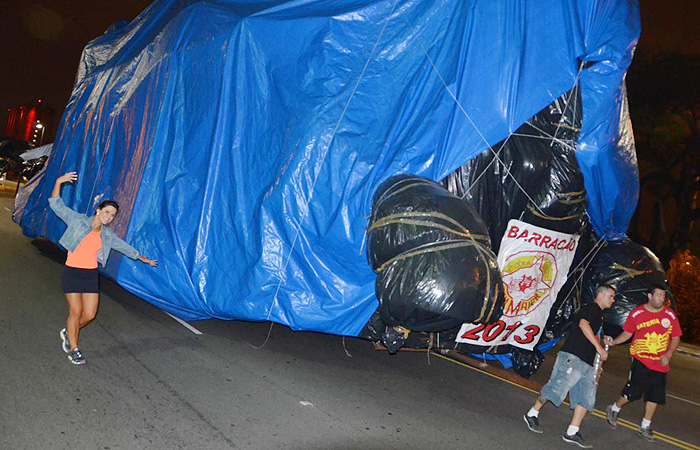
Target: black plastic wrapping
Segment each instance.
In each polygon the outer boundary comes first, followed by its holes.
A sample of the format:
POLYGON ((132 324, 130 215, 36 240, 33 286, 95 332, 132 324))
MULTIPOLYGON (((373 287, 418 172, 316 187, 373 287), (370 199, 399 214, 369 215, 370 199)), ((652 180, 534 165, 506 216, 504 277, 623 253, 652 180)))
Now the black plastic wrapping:
POLYGON ((402 175, 391 178, 381 185, 374 197, 372 218, 368 226, 367 259, 378 274, 375 291, 380 302, 379 310, 382 321, 389 327, 401 326, 414 331, 439 332, 458 326, 464 322, 488 322, 501 316, 504 300, 501 279, 495 256, 488 247, 489 242, 484 223, 470 205, 455 197, 438 184, 425 178, 408 175, 402 175))
POLYGON ((617 289, 615 301, 612 307, 604 312, 604 331, 612 336, 620 333, 622 326, 633 309, 647 302, 647 295, 650 285, 657 284, 663 286, 670 292, 663 267, 656 255, 647 248, 628 240, 615 242, 605 242, 602 247, 594 256, 584 275, 582 284, 581 301, 585 304, 594 300, 597 286, 604 283, 615 285, 617 289))
POLYGON ((373 341, 380 341, 381 337, 385 330, 386 324, 382 320, 378 310, 373 313, 373 314, 365 325, 362 329, 358 334, 358 338, 367 339, 373 341))
POLYGON ((379 310, 383 321, 390 326, 402 326, 415 331, 439 332, 469 322, 487 323, 500 317, 504 304, 500 273, 494 255, 487 249, 468 241, 445 241, 419 247, 386 266, 377 277, 376 290, 380 303, 379 310))
POLYGON ((556 100, 530 119, 506 139, 468 162, 445 178, 442 183, 449 191, 473 204, 488 226, 494 252, 498 252, 500 242, 509 220, 514 218, 551 230, 572 234, 580 233, 587 223, 585 212, 587 204, 583 179, 575 155, 575 147, 581 125, 581 105, 578 86, 556 100))
MULTIPOLYGON (((432 182, 424 180, 426 188, 416 195, 403 190, 407 184, 418 182, 411 176, 394 177, 381 185, 373 200, 373 222, 396 212, 431 212, 441 208, 450 211, 448 216, 464 218, 461 222, 473 224, 472 217, 481 218, 486 226, 471 227, 471 232, 488 234, 493 251, 497 252, 509 220, 515 218, 555 231, 582 235, 567 281, 560 291, 552 309, 540 343, 564 336, 570 327, 572 316, 581 304, 581 275, 597 239, 590 230, 585 212, 587 205, 583 179, 575 155, 576 145, 581 125, 581 104, 578 86, 546 107, 505 140, 493 146, 501 162, 488 150, 469 161, 440 182, 454 197, 428 187, 432 182), (463 213, 456 205, 456 199, 474 207, 463 213)), ((415 348, 436 348, 453 349, 466 353, 513 353, 514 368, 520 375, 528 377, 538 369, 545 357, 538 350, 528 351, 507 345, 484 347, 455 341, 461 325, 460 316, 473 314, 475 310, 437 302, 431 294, 445 287, 435 279, 439 273, 446 284, 455 283, 460 271, 452 272, 454 264, 479 255, 466 247, 396 264, 377 279, 377 295, 381 303, 374 325, 364 329, 362 335, 380 341, 383 331, 380 325, 401 325, 412 330, 439 331, 435 336, 413 332, 404 345, 415 348), (417 306, 412 298, 418 296, 422 302, 417 306)), ((405 224, 394 224, 378 232, 369 232, 367 257, 375 271, 387 261, 401 253, 419 246, 443 245, 455 237, 441 228, 428 228, 405 224)), ((489 321, 497 320, 502 312, 498 311, 489 321)), ((477 280, 471 275, 471 284, 477 280)), ((474 293, 477 287, 468 287, 474 293)))
POLYGON ((378 271, 383 264, 400 254, 425 244, 458 239, 474 240, 488 247, 490 243, 486 226, 473 206, 456 197, 434 181, 418 176, 402 174, 389 178, 379 186, 373 198, 371 219, 368 226, 367 258, 373 270, 378 271))
POLYGON ((537 349, 531 351, 515 347, 513 347, 512 357, 513 367, 514 371, 519 375, 525 378, 528 378, 536 372, 544 361, 544 355, 537 349))
POLYGON ((406 334, 402 331, 392 327, 385 327, 383 334, 381 336, 381 341, 383 345, 388 349, 389 354, 393 354, 397 353, 399 349, 403 347, 406 342, 407 338, 406 334))

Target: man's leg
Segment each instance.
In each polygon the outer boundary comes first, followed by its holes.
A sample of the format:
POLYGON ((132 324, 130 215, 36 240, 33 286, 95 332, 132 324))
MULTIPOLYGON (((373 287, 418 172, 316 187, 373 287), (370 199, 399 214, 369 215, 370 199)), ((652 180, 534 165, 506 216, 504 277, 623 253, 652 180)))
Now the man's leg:
POLYGON ((625 397, 621 396, 620 396, 616 402, 614 404, 618 409, 618 410, 623 408, 626 404, 630 403, 625 397))
POLYGON ((534 432, 539 434, 543 432, 539 424, 539 418, 538 420, 539 413, 542 408, 547 402, 546 397, 540 394, 529 411, 524 415, 524 419, 529 429, 534 432))
POLYGON ((579 432, 581 424, 587 413, 587 409, 580 405, 576 405, 571 422, 563 438, 565 442, 572 443, 577 445, 582 448, 592 448, 592 445, 587 444, 579 432))
POLYGON ((560 352, 557 356, 549 381, 543 387, 538 397, 531 408, 523 417, 530 430, 537 433, 542 433, 539 423, 539 412, 546 403, 550 401, 557 407, 563 402, 570 389, 577 381, 576 377, 571 376, 571 367, 572 361, 575 357, 565 352, 560 352))
POLYGON ((542 408, 547 402, 547 401, 546 397, 540 394, 535 401, 532 408, 533 409, 538 412, 542 409, 542 408))
POLYGON ((577 432, 580 427, 582 422, 586 415, 588 411, 584 407, 577 405, 574 410, 573 416, 570 425, 576 427, 577 432))
POLYGON ((648 381, 643 369, 643 365, 637 360, 633 358, 630 370, 628 381, 623 388, 621 394, 618 400, 606 407, 606 420, 609 426, 614 429, 617 425, 618 415, 623 407, 632 401, 639 399, 646 390, 648 385, 648 381))
POLYGON ((638 430, 638 434, 649 441, 654 441, 654 435, 651 429, 651 422, 659 404, 665 404, 665 398, 666 373, 661 373, 647 369, 647 373, 649 382, 644 395, 645 405, 645 411, 643 419, 638 430))
POLYGON ((618 400, 612 404, 606 407, 606 420, 608 424, 611 428, 615 429, 617 425, 618 417, 622 407, 623 407, 630 402, 624 397, 620 396, 618 400))
POLYGON ((645 412, 644 417, 637 431, 638 434, 644 438, 649 441, 654 441, 654 437, 653 432, 651 429, 651 421, 654 415, 657 408, 658 404, 650 401, 645 402, 645 412))
POLYGON ((652 420, 658 405, 658 404, 653 402, 647 401, 645 404, 645 410, 644 419, 649 421, 650 422, 652 420))

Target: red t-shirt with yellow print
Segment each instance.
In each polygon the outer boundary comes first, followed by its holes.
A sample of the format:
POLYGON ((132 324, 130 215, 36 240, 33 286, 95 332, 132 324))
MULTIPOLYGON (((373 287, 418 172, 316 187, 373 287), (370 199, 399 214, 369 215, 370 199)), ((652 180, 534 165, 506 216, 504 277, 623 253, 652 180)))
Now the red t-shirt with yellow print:
POLYGON ((662 366, 659 359, 668 349, 672 337, 681 337, 682 333, 678 319, 673 310, 665 307, 660 311, 654 312, 648 310, 644 304, 632 310, 622 329, 633 334, 630 350, 630 355, 643 363, 648 369, 660 372, 669 372, 670 365, 662 366))

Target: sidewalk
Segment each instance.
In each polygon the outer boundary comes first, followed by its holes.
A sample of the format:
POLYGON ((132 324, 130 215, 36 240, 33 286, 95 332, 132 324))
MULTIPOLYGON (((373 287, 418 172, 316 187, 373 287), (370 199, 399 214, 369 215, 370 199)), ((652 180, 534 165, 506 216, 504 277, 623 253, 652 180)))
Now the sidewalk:
POLYGON ((692 345, 694 344, 681 343, 676 352, 686 355, 694 357, 700 359, 700 346, 692 345))
MULTIPOLYGON (((3 180, 0 180, 0 192, 4 192, 14 194, 17 188, 17 183, 18 182, 5 179, 1 179, 3 180)), ((20 183, 20 189, 23 184, 24 183, 20 183)))

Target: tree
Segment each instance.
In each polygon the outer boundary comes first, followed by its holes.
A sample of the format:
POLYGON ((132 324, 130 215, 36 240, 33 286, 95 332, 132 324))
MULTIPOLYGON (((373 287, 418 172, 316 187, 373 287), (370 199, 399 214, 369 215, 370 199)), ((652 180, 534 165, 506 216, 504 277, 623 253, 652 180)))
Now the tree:
POLYGON ((673 53, 641 54, 636 56, 627 78, 630 112, 634 128, 640 176, 640 204, 632 220, 629 233, 633 239, 653 249, 666 267, 676 250, 700 246, 699 232, 690 233, 700 227, 700 56, 673 53))
POLYGON ((677 251, 670 263, 670 267, 667 273, 669 283, 674 295, 678 316, 684 333, 683 340, 689 342, 700 343, 700 260, 688 251, 677 251))

